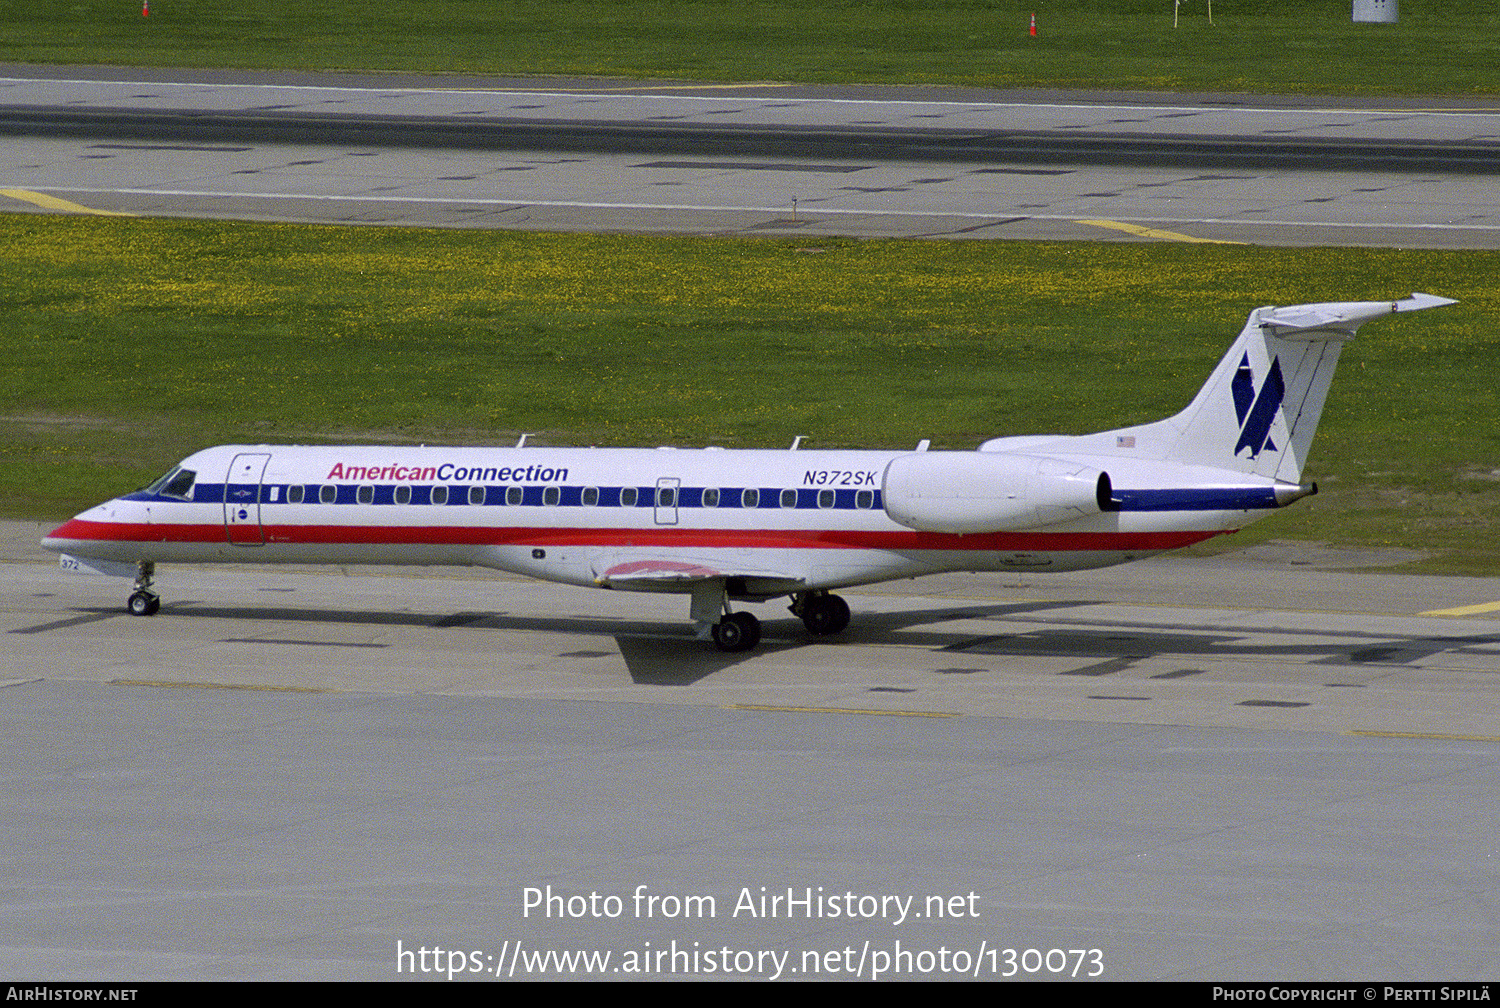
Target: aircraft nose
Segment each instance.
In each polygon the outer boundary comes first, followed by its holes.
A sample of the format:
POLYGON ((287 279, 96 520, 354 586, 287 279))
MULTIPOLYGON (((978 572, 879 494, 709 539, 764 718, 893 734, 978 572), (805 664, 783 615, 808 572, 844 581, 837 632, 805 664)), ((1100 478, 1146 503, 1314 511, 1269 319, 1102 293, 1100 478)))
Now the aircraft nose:
POLYGON ((89 545, 123 538, 116 533, 120 524, 139 522, 143 516, 125 513, 132 502, 114 499, 95 506, 77 515, 55 529, 40 541, 41 547, 55 552, 76 553, 88 549, 89 545))
POLYGON ((41 539, 40 544, 43 548, 57 552, 75 551, 80 543, 84 543, 98 538, 96 527, 97 523, 88 521, 86 517, 90 512, 86 512, 66 522, 41 539))

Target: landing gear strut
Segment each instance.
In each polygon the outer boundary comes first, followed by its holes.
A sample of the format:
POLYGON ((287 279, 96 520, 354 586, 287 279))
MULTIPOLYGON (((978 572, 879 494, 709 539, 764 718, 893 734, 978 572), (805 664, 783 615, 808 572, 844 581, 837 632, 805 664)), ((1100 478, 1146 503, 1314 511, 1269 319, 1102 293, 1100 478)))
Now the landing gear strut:
POLYGON ((127 609, 133 615, 144 616, 154 615, 160 608, 160 596, 151 590, 154 572, 154 563, 142 561, 137 563, 137 576, 133 585, 133 592, 127 600, 127 609))
POLYGON ((709 638, 720 651, 737 652, 749 650, 757 646, 761 639, 761 623, 755 616, 747 612, 730 612, 726 592, 721 585, 708 585, 695 590, 692 597, 691 614, 699 629, 699 639, 709 638))
POLYGON ((789 610, 802 620, 810 633, 817 636, 824 636, 839 633, 847 627, 850 620, 850 610, 848 605, 841 597, 822 591, 814 591, 795 594, 789 610))

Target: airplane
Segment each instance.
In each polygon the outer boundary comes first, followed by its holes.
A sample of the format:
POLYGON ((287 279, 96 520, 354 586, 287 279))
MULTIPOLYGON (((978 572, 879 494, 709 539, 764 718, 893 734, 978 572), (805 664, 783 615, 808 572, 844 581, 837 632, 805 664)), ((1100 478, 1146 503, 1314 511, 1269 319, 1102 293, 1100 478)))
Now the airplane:
POLYGON ((157 563, 237 563, 475 565, 582 587, 686 594, 698 637, 727 652, 750 650, 761 641, 761 621, 735 604, 785 598, 812 635, 838 634, 850 623, 850 606, 831 590, 950 571, 1071 571, 1108 566, 1187 546, 1236 530, 1318 489, 1299 481, 1340 353, 1362 323, 1385 315, 1457 303, 1420 292, 1397 301, 1259 307, 1187 408, 1161 421, 1085 435, 1007 436, 985 441, 975 450, 843 451, 783 450, 591 448, 511 447, 227 445, 200 450, 148 486, 82 512, 41 540, 67 570, 135 577, 127 611, 143 617, 159 611, 154 575, 157 563))

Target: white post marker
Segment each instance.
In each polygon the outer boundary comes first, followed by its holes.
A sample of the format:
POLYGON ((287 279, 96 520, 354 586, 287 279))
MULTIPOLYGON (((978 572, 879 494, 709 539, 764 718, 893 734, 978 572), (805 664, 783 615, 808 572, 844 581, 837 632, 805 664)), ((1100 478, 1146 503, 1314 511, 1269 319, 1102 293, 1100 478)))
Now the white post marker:
POLYGON ((1353 0, 1352 21, 1358 23, 1394 23, 1398 22, 1399 6, 1399 0, 1353 0))

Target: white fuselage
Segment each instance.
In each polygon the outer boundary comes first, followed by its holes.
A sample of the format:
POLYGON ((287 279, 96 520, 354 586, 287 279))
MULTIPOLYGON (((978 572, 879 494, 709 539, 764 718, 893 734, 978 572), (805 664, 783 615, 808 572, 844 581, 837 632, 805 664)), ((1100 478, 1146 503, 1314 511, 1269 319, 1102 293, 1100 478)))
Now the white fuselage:
MULTIPOLYGON (((319 447, 250 445, 213 447, 182 461, 192 486, 141 490, 86 511, 54 532, 44 545, 60 552, 106 561, 478 565, 565 583, 657 591, 686 591, 703 576, 739 578, 734 595, 770 596, 954 570, 1073 570, 1105 566, 1202 541, 1264 515, 1267 507, 1107 510, 1031 527, 966 534, 917 529, 895 522, 886 512, 886 472, 897 459, 1006 461, 1000 453, 750 450, 569 448, 319 447)), ((1251 483, 1241 474, 1096 457, 1089 462, 1110 467, 1118 493, 1129 499, 1130 487, 1203 487, 1251 483)))

